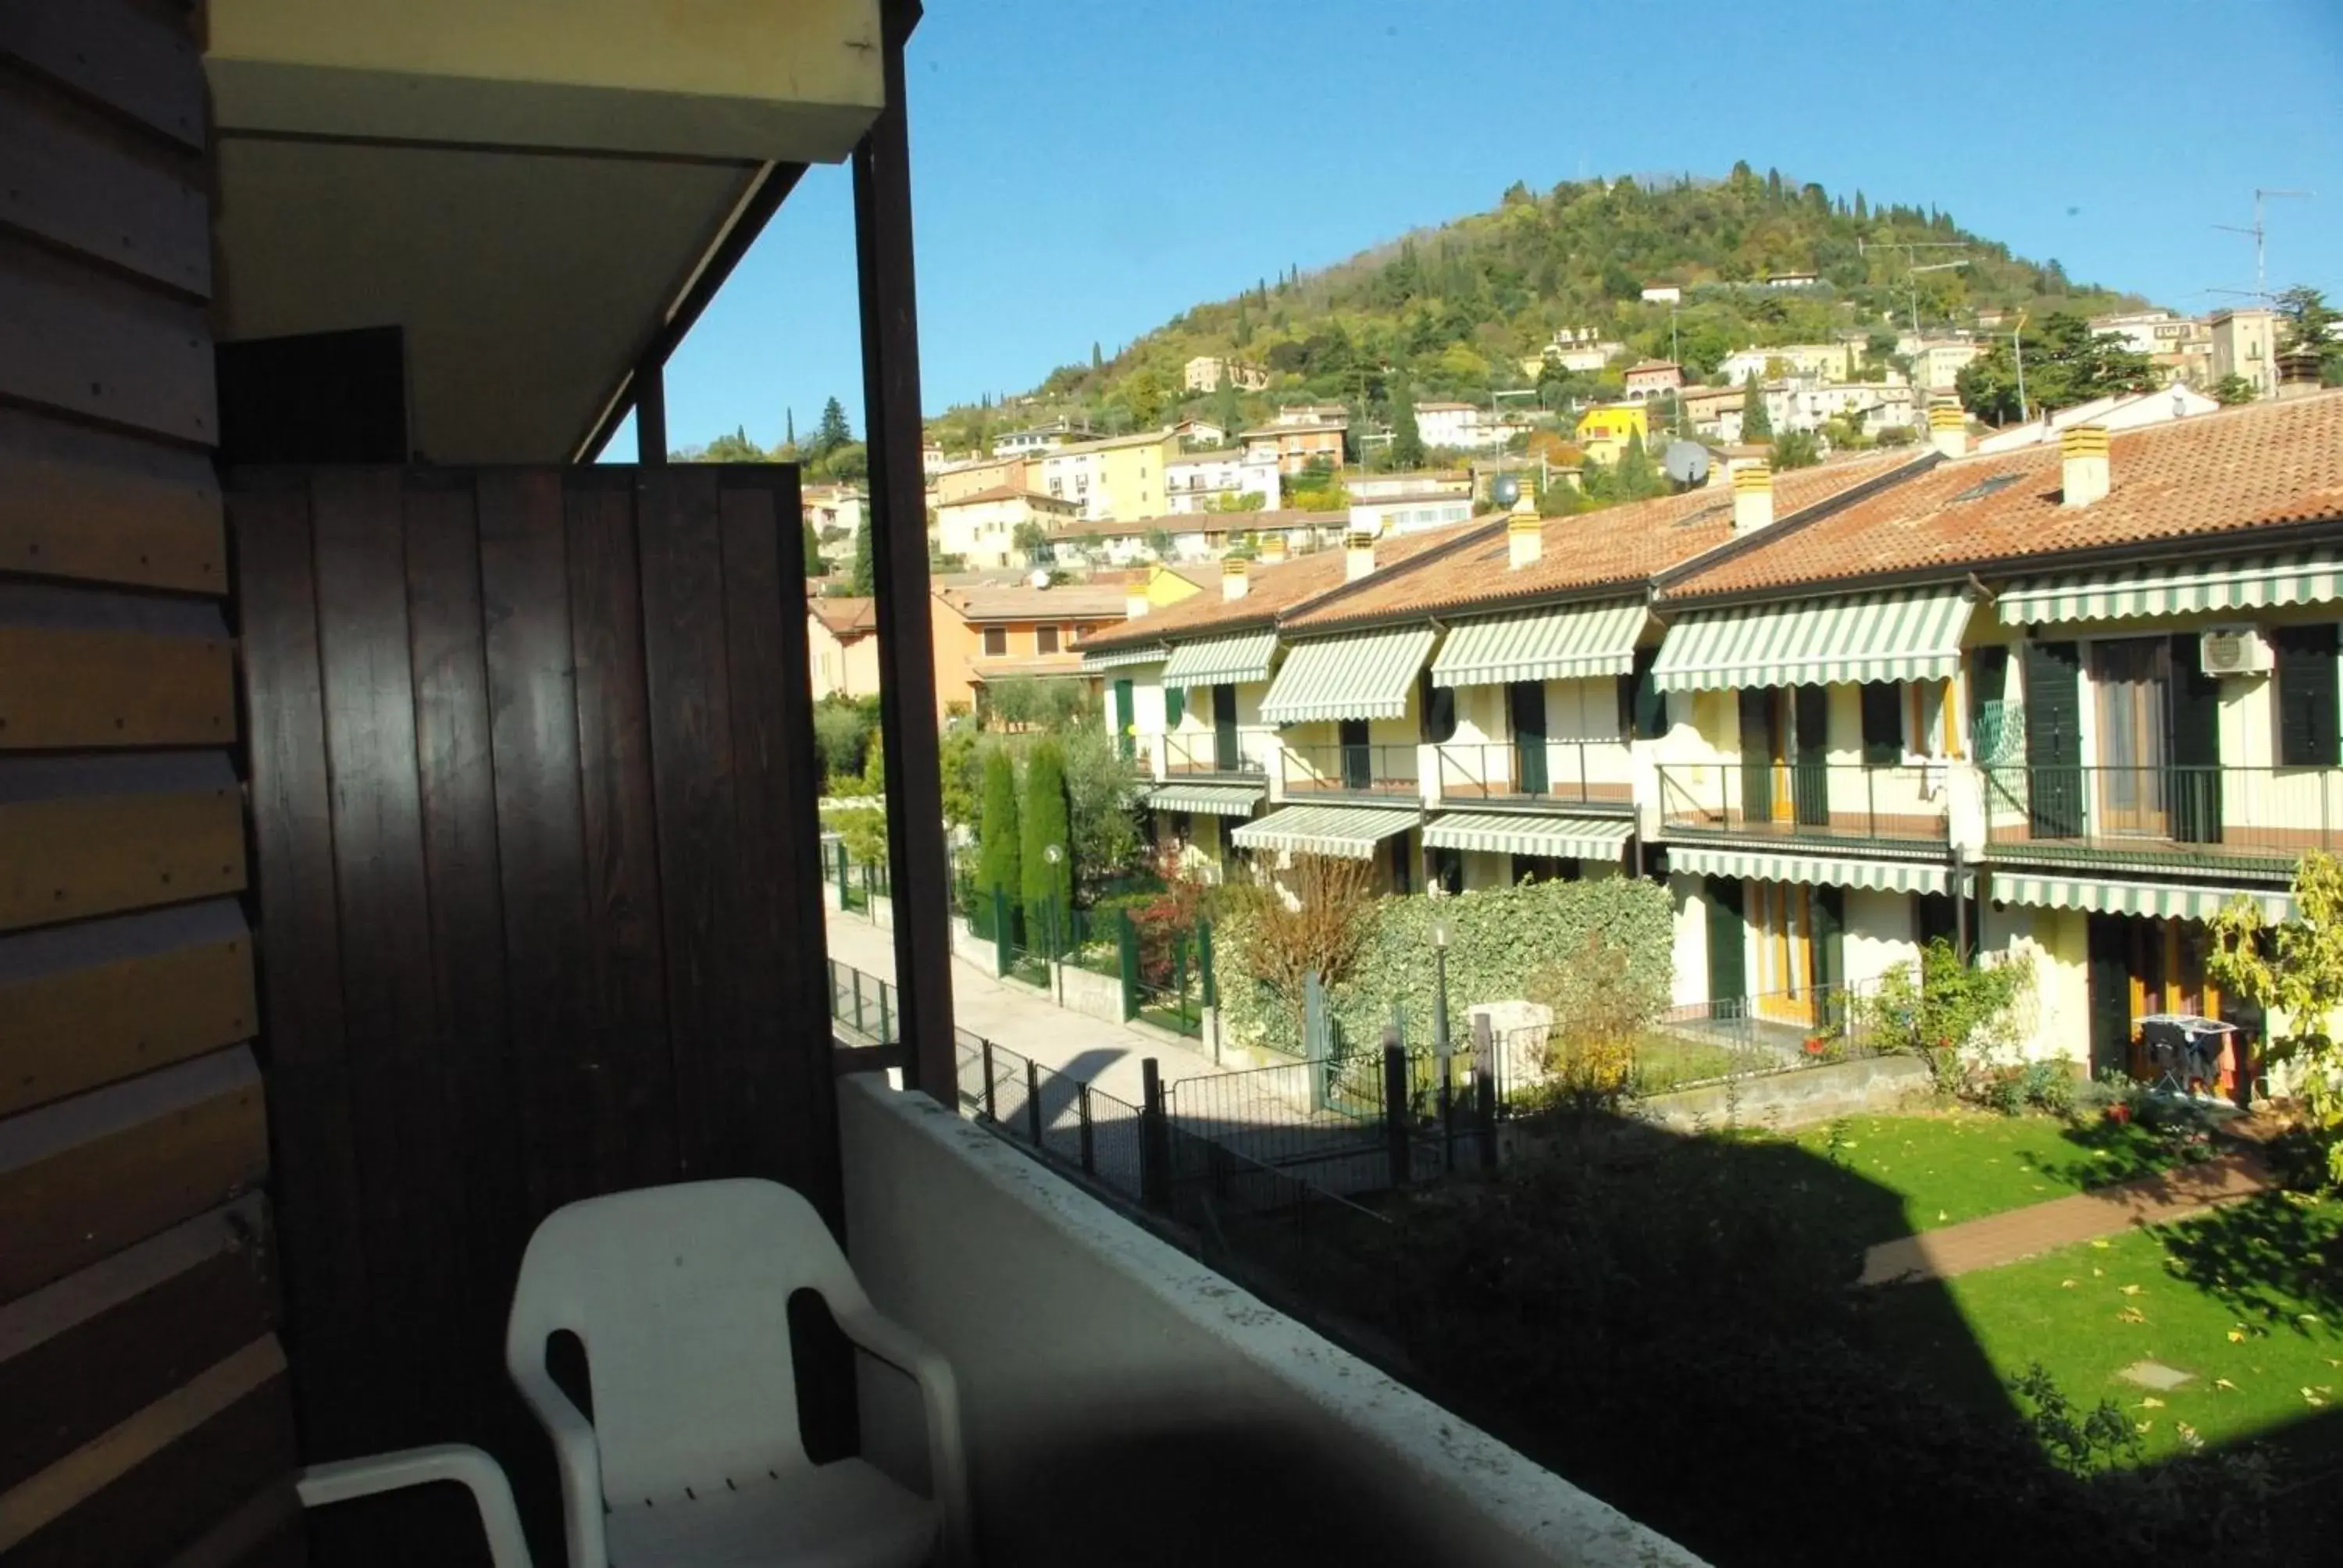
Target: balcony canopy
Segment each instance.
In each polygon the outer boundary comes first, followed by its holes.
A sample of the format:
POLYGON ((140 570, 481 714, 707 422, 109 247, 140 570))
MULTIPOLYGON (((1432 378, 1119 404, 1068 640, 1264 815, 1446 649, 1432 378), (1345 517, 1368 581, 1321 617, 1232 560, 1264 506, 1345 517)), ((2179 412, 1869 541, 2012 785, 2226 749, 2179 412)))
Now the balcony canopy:
POLYGON ((1130 648, 1117 648, 1084 651, 1081 656, 1081 668, 1086 672, 1164 662, 1168 657, 1168 651, 1162 645, 1130 648))
POLYGON ((1627 820, 1493 812, 1442 815, 1424 828, 1424 844, 1429 848, 1577 859, 1619 860, 1634 827, 1627 820))
POLYGON ((1262 703, 1262 719, 1274 725, 1348 719, 1396 719, 1405 717, 1409 697, 1437 633, 1431 627, 1405 628, 1297 645, 1262 703))
POLYGON ((1163 683, 1170 687, 1192 688, 1224 684, 1240 684, 1267 680, 1278 641, 1276 630, 1272 628, 1182 645, 1172 650, 1163 673, 1163 683))
POLYGON ((2242 895, 2254 900, 2267 920, 2282 921, 2294 917, 2294 901, 2287 891, 2201 885, 2126 881, 2079 875, 2013 875, 1996 871, 1991 879, 1990 896, 1998 900, 2028 906, 2171 919, 2205 920, 2220 911, 2232 899, 2242 895))
POLYGON ((1951 889, 1951 869, 1942 863, 1840 856, 1801 854, 1755 849, 1716 849, 1671 845, 1666 853, 1671 872, 1845 887, 1894 892, 1947 894, 1951 889))
POLYGON ((2023 579, 2006 589, 1996 603, 2000 620, 2011 625, 2143 618, 2326 603, 2343 598, 2343 550, 2332 547, 2212 562, 2192 561, 2122 568, 2023 579))
POLYGON ((1637 599, 1576 606, 1553 607, 1508 617, 1469 622, 1453 628, 1431 668, 1434 685, 1454 688, 1538 680, 1586 678, 1631 673, 1635 646, 1648 615, 1644 603, 1637 599))
POLYGON ((1266 785, 1174 783, 1158 787, 1147 797, 1146 804, 1156 809, 1235 818, 1248 818, 1266 794, 1266 785))
POLYGON ((1973 606, 1957 586, 1939 588, 1802 600, 1689 614, 1667 632, 1654 667, 1655 684, 1663 691, 1947 678, 1957 669, 1961 639, 1973 606))
POLYGON ((1322 855, 1358 859, 1372 859, 1382 840, 1406 831, 1419 820, 1415 809, 1307 805, 1288 807, 1234 829, 1232 840, 1241 848, 1322 855))

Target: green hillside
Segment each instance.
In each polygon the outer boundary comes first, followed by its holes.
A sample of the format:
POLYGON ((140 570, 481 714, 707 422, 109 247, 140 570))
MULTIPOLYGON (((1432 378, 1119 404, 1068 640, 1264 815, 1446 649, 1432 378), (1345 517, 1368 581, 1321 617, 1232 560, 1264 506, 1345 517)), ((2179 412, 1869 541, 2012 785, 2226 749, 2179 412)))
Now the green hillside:
POLYGON ((1673 351, 1694 380, 1708 378, 1725 356, 1744 346, 1815 341, 1861 332, 1873 362, 1886 364, 1901 330, 1970 325, 1986 306, 2083 314, 2141 306, 2138 297, 2067 280, 2056 260, 2034 263, 1960 227, 1950 214, 1794 184, 1739 164, 1725 180, 1565 182, 1541 196, 1516 184, 1494 209, 1419 232, 1318 272, 1282 275, 1237 297, 1195 307, 1111 357, 1055 370, 1026 402, 953 410, 937 423, 949 445, 1061 413, 1084 415, 1101 428, 1141 428, 1185 414, 1253 421, 1279 403, 1335 400, 1378 417, 1399 382, 1414 397, 1486 401, 1493 391, 1538 387, 1546 403, 1600 396, 1616 386, 1617 375, 1572 377, 1550 366, 1534 379, 1522 367, 1561 328, 1594 327, 1636 357, 1671 357, 1671 309, 1638 297, 1647 283, 1682 285, 1673 351), (1184 363, 1198 354, 1237 357, 1272 371, 1272 385, 1259 395, 1188 397, 1182 390, 1184 363), (1816 273, 1814 288, 1766 288, 1769 276, 1816 273), (1916 272, 1956 258, 1964 267, 1916 272))

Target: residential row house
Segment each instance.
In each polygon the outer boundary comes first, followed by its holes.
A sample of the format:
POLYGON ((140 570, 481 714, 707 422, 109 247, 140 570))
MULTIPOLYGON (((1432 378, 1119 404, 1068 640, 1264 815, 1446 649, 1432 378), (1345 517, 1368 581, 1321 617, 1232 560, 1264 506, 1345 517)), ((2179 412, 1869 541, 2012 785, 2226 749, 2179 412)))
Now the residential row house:
POLYGON ((1019 544, 1019 533, 1030 525, 1048 534, 1081 516, 1077 504, 1054 496, 1005 485, 940 502, 936 507, 936 548, 940 554, 959 558, 970 569, 1005 568, 1028 565, 1028 547, 1019 544))
POLYGON ((1121 520, 1159 516, 1167 511, 1167 468, 1180 454, 1179 438, 1172 429, 1158 430, 1070 443, 1042 455, 1038 466, 1040 488, 1051 497, 1071 504, 1085 521, 1121 520))
POLYGON ((1257 496, 1264 508, 1274 508, 1279 498, 1279 465, 1272 454, 1252 458, 1242 446, 1219 449, 1182 452, 1167 459, 1164 466, 1165 510, 1176 514, 1226 510, 1248 496, 1257 496))
POLYGON ((2020 1011, 2026 1053, 2148 1076, 2139 1025, 2156 1014, 2205 1014, 2238 1026, 2225 1071, 2247 1076, 2268 1022, 2208 975, 2207 919, 2239 896, 2282 920, 2299 854, 2343 840, 2338 627, 2343 620, 2343 394, 2322 394, 2113 433, 2087 423, 2017 451, 1971 454, 1957 410, 1934 410, 1928 447, 1773 475, 1759 462, 1735 466, 1727 484, 1575 518, 1489 519, 1272 568, 1083 641, 1084 664, 1114 679, 1117 720, 1151 768, 1156 830, 1213 869, 1310 852, 1370 859, 1385 890, 1472 890, 1528 878, 1640 875, 1664 881, 1675 904, 1675 1003, 1797 1033, 1829 1029, 1846 1002, 1938 937, 1982 962, 2029 959, 2034 985, 2020 1011))
POLYGON ((1475 451, 1497 449, 1530 427, 1524 419, 1500 416, 1481 405, 1457 401, 1424 401, 1413 406, 1420 439, 1424 447, 1444 451, 1475 451))
POLYGON ((1247 463, 1274 463, 1280 475, 1299 475, 1314 467, 1338 468, 1344 460, 1348 414, 1340 405, 1303 405, 1280 410, 1270 425, 1243 431, 1241 437, 1247 463))
POLYGON ((933 653, 939 719, 983 709, 988 687, 1016 678, 1085 678, 1082 659, 1071 650, 1081 638, 1125 621, 1134 598, 1121 587, 1001 585, 935 589, 930 595, 933 653))
POLYGON ((816 596, 808 598, 808 629, 810 672, 816 699, 876 697, 879 693, 880 665, 874 600, 866 597, 816 596))
POLYGON ((1265 510, 1176 513, 1121 522, 1064 521, 1054 529, 1050 540, 1053 563, 1071 568, 1119 568, 1151 564, 1189 564, 1215 562, 1241 546, 1263 547, 1273 540, 1279 548, 1296 555, 1340 542, 1352 514, 1281 508, 1265 510))

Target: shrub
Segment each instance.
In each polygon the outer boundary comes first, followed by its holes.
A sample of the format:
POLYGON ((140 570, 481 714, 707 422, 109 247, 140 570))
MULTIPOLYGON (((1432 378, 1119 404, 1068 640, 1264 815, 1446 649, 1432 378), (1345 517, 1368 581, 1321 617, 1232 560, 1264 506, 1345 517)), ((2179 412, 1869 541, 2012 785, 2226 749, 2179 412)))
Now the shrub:
POLYGON ((1061 929, 1071 906, 1073 869, 1062 751, 1055 740, 1044 738, 1031 748, 1025 769, 1025 785, 1019 817, 1021 828, 1021 894, 1029 941, 1046 940, 1053 920, 1061 929), (1061 855, 1057 864, 1051 866, 1047 854, 1053 846, 1061 855))
POLYGON ((995 749, 985 758, 976 889, 980 896, 988 899, 996 890, 1015 896, 1020 889, 1021 840, 1014 764, 1006 750, 995 749))
POLYGON ((1885 972, 1875 993, 1855 1000, 1850 1026, 1872 1038, 1885 1049, 1906 1050, 1925 1060, 1940 1093, 1979 1099, 2001 1094, 1996 1060, 2015 1047, 2017 1030, 2016 1010, 2019 1000, 2032 992, 2033 972, 2030 956, 1973 967, 1962 962, 1951 944, 1939 938, 1925 948, 1918 964, 1898 963, 1885 972))
POLYGON ((2064 1118, 2071 1115, 2076 1108, 2076 1081, 2063 1060, 2030 1062, 2025 1069, 2021 1080, 2021 1091, 2025 1104, 2046 1113, 2064 1118))

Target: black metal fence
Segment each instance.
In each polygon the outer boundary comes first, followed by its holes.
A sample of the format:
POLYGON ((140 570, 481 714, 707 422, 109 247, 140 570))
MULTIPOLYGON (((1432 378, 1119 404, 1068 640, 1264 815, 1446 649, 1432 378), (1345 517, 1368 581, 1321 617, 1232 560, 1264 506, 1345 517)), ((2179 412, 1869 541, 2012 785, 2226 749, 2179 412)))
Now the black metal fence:
POLYGON ((1146 1202, 1151 1185, 1143 1109, 972 1032, 956 1029, 959 1096, 963 1111, 1133 1202, 1146 1202))
POLYGON ((894 987, 888 981, 833 960, 828 962, 830 1019, 869 1043, 884 1045, 899 1043, 897 1027, 900 1012, 894 987))

